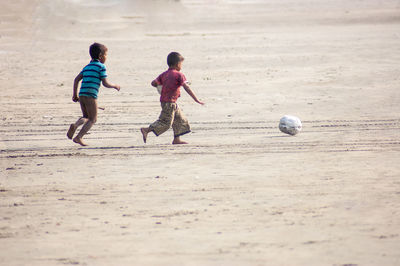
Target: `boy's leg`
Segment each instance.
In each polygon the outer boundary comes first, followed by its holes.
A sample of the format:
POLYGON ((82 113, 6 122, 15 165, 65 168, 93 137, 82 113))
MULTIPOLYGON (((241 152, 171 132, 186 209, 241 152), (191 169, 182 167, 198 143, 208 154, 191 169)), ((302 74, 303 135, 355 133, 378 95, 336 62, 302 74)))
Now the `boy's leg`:
POLYGON ((75 132, 77 128, 86 122, 88 118, 88 112, 87 112, 85 104, 80 101, 80 105, 82 112, 82 114, 83 116, 77 120, 74 124, 71 124, 69 129, 67 133, 67 137, 70 139, 72 139, 75 132))
POLYGON ((174 133, 174 139, 172 143, 173 144, 187 144, 187 142, 181 140, 180 137, 181 136, 190 132, 190 126, 188 122, 181 109, 177 106, 172 126, 174 133))
POLYGON ((144 142, 146 143, 148 133, 153 132, 157 136, 159 136, 170 128, 173 122, 176 105, 175 103, 161 103, 162 110, 158 120, 153 123, 147 128, 141 128, 141 134, 142 132, 144 142))
POLYGON ((87 121, 87 118, 83 117, 79 118, 74 124, 71 124, 69 129, 67 133, 67 137, 70 139, 72 139, 75 132, 77 128, 83 124, 87 121))
POLYGON ((142 128, 140 129, 142 134, 144 143, 146 143, 148 134, 149 133, 151 132, 149 128, 142 128))
POLYGON ((85 122, 82 128, 78 134, 73 140, 74 142, 79 144, 83 146, 87 146, 86 145, 82 140, 83 137, 97 121, 97 100, 93 98, 89 97, 80 97, 80 101, 83 106, 84 106, 81 111, 86 110, 87 114, 87 118, 82 119, 82 121, 78 123, 80 123, 85 122))

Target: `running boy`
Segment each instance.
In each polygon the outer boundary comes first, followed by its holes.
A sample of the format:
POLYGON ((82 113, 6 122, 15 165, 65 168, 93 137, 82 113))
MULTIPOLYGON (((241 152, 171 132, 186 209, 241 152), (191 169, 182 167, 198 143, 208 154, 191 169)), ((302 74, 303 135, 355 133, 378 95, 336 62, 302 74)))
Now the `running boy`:
POLYGON ((88 65, 84 67, 82 71, 78 74, 74 80, 72 101, 77 102, 79 100, 83 116, 77 120, 74 124, 71 124, 67 134, 68 138, 81 145, 86 146, 82 139, 84 136, 96 122, 97 118, 97 98, 101 82, 106 88, 113 88, 119 91, 121 86, 107 82, 106 68, 104 64, 107 58, 107 52, 108 50, 106 46, 98 43, 93 43, 90 47, 89 52, 92 60, 88 65), (73 136, 76 130, 80 125, 84 125, 75 138, 73 136), (83 80, 80 88, 79 97, 77 93, 78 85, 81 80, 83 80))
POLYGON ((146 128, 141 128, 141 132, 143 136, 143 140, 146 144, 148 133, 152 132, 157 136, 158 136, 166 131, 172 126, 174 134, 174 138, 172 144, 186 144, 188 143, 181 140, 180 136, 190 132, 190 127, 188 121, 183 114, 176 102, 180 95, 180 88, 182 85, 185 90, 193 99, 196 102, 202 105, 205 104, 199 100, 190 88, 183 73, 180 72, 184 58, 178 52, 171 52, 167 58, 167 62, 169 69, 161 74, 154 80, 152 81, 151 85, 155 87, 162 84, 162 88, 160 100, 162 110, 159 119, 146 128))

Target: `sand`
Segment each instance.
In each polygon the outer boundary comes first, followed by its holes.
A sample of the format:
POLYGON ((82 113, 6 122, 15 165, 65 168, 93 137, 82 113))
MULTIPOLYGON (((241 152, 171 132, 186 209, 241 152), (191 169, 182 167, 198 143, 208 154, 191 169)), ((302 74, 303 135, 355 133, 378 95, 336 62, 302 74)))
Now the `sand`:
POLYGON ((400 2, 393 0, 338 1, 294 0, 249 1, 207 0, 176 1, 158 0, 147 1, 5 0, 0 11, 0 85, 2 89, 0 106, 0 265, 350 265, 400 265, 400 106, 400 45, 400 2), (182 71, 191 82, 195 94, 207 104, 200 107, 184 91, 178 102, 192 125, 192 133, 182 138, 191 144, 180 146, 172 145, 172 129, 159 137, 150 134, 146 145, 138 129, 156 120, 160 110, 157 91, 149 83, 166 68, 166 56, 171 51, 179 51, 185 58, 182 71), (84 140, 90 145, 82 148, 65 137, 69 125, 81 115, 79 105, 71 101, 73 79, 89 61, 88 47, 95 40, 109 47, 107 65, 109 81, 120 84, 121 92, 101 87, 98 121, 84 140), (298 116, 303 121, 303 131, 294 137, 284 134, 278 130, 279 119, 286 114, 298 116))

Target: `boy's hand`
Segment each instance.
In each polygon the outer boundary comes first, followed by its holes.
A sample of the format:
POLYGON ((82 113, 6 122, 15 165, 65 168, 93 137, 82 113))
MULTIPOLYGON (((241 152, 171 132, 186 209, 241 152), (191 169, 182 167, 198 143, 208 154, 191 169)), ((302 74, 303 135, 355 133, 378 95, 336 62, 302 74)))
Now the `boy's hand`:
POLYGON ((79 97, 77 95, 73 95, 72 99, 74 103, 75 102, 78 102, 79 101, 79 97))
POLYGON ((182 85, 186 92, 192 97, 194 101, 202 105, 206 104, 205 103, 199 100, 189 86, 188 83, 185 83, 182 85))
POLYGON ((118 91, 120 91, 120 85, 115 85, 115 87, 114 88, 118 91))

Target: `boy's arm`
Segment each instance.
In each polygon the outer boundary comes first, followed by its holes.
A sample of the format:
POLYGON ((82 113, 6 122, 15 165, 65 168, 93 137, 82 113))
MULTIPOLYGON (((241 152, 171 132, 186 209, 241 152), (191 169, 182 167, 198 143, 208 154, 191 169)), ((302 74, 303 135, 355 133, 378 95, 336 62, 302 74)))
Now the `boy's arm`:
POLYGON ((74 80, 73 91, 73 95, 72 100, 75 102, 79 101, 78 92, 78 88, 79 82, 82 80, 83 76, 81 72, 80 74, 78 74, 74 80))
POLYGON ((192 97, 194 101, 202 105, 204 105, 204 102, 201 102, 196 96, 187 83, 185 83, 182 85, 186 92, 192 97))
POLYGON ((103 86, 109 88, 113 88, 117 90, 118 91, 120 90, 120 86, 116 84, 109 83, 107 79, 105 78, 103 78, 102 81, 103 86))
POLYGON ((155 80, 154 79, 151 83, 151 84, 153 87, 157 87, 159 85, 157 81, 155 80))

